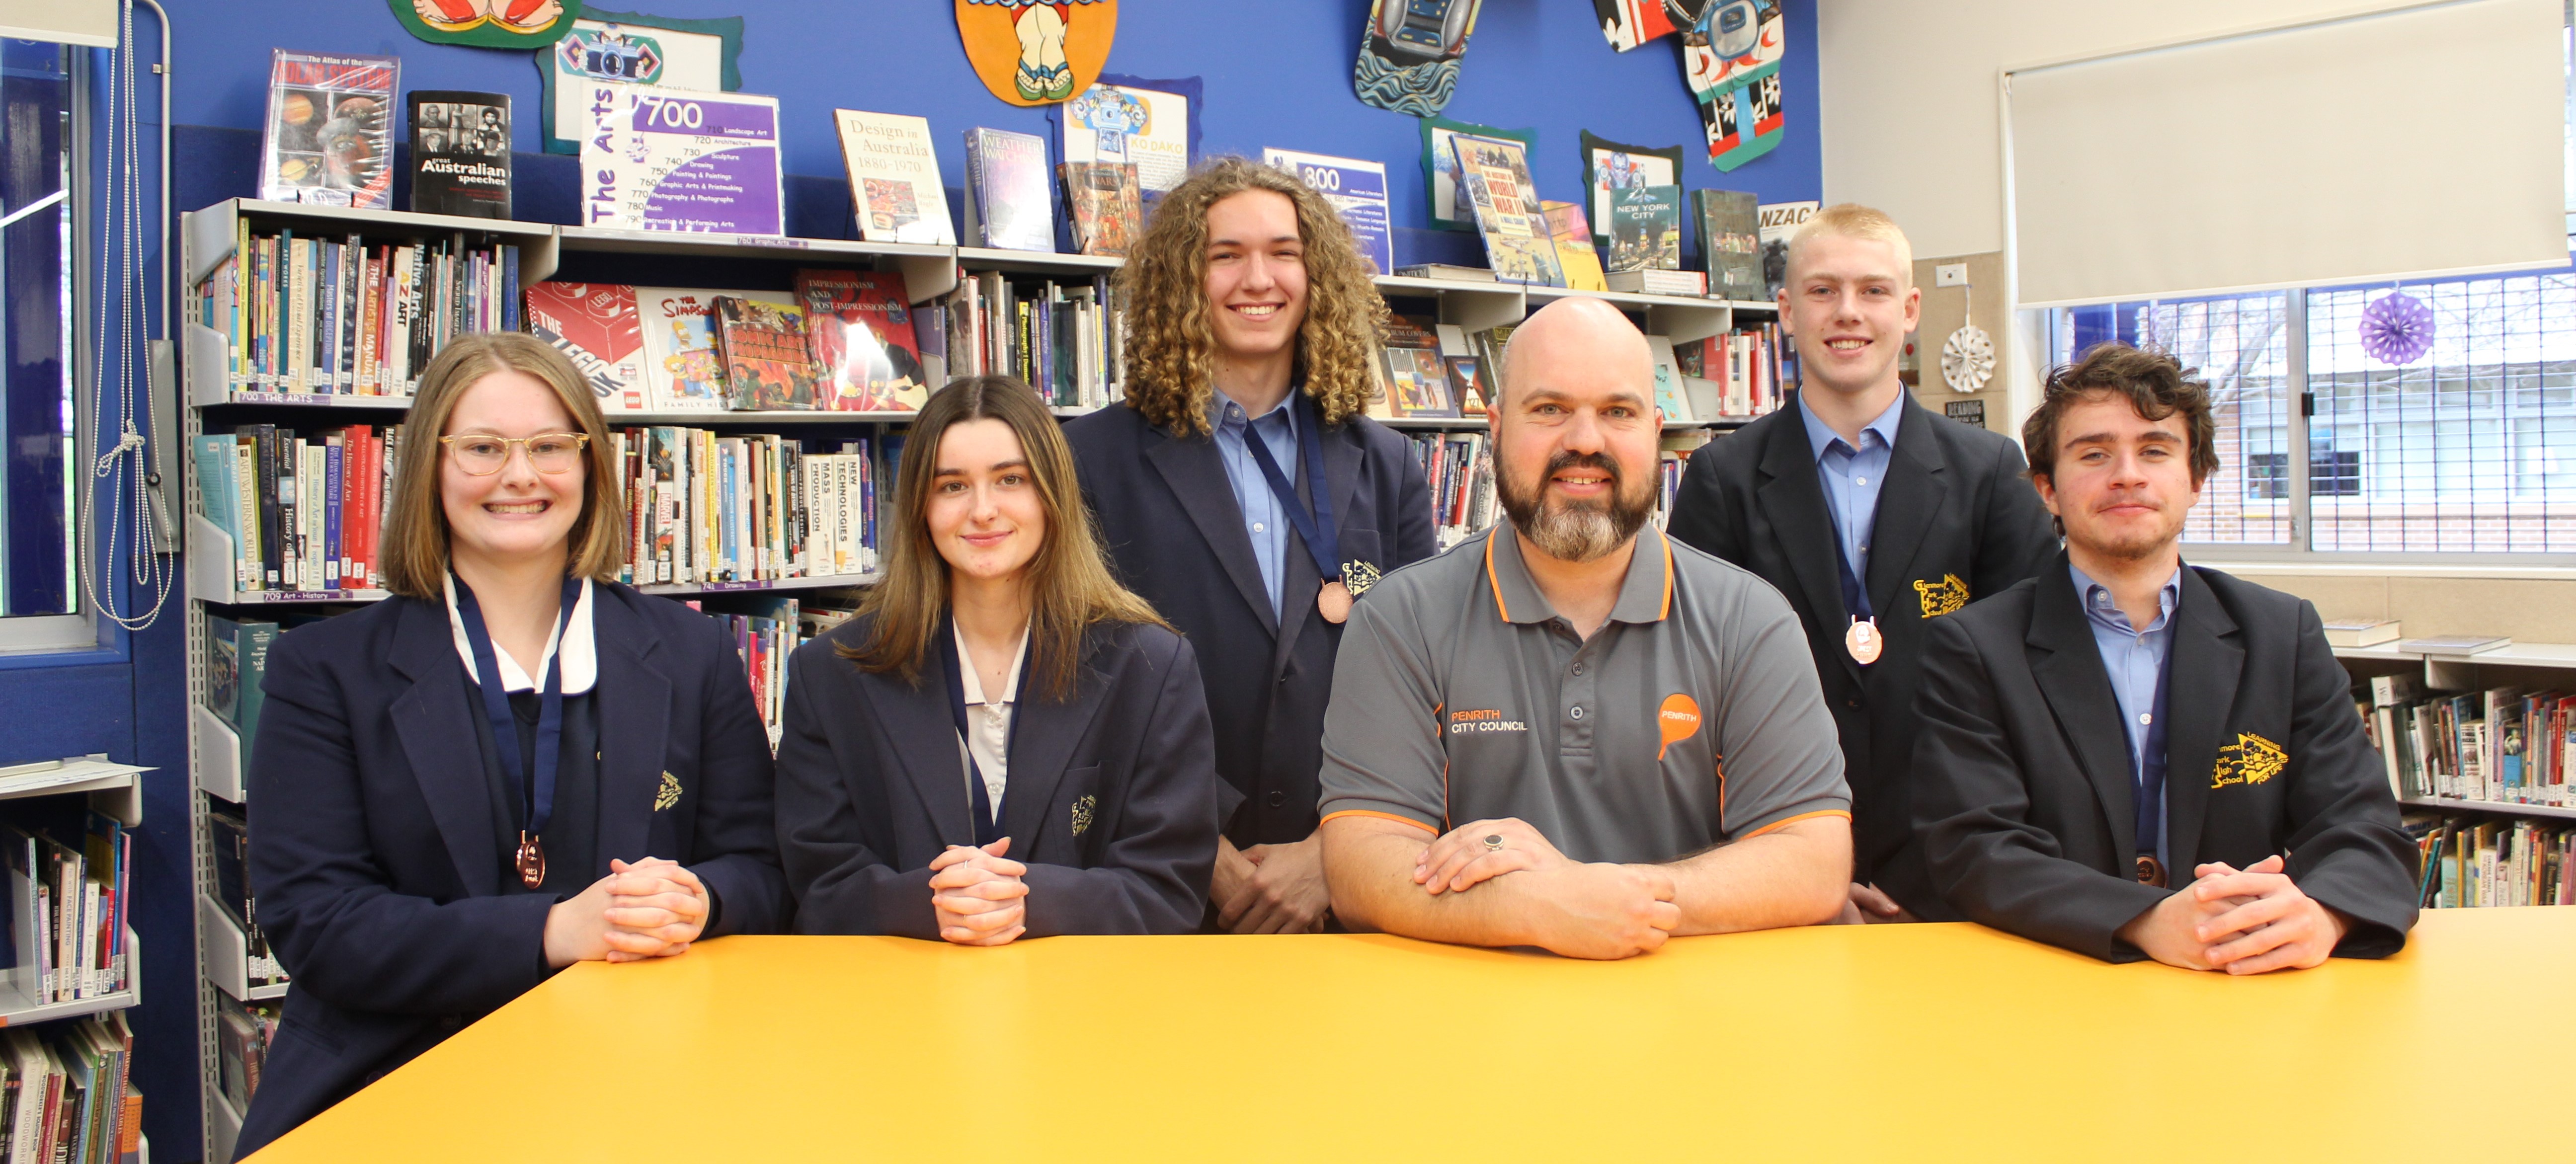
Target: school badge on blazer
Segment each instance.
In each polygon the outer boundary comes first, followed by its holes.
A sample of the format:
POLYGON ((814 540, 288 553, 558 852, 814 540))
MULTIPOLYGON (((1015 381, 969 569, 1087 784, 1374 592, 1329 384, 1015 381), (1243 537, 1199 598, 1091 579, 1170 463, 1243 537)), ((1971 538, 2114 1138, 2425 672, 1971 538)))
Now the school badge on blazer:
POLYGON ((676 777, 666 769, 661 775, 661 780, 653 804, 653 810, 657 812, 667 810, 677 805, 682 795, 682 786, 676 777))
POLYGON ((1071 806, 1070 819, 1072 836, 1078 837, 1084 834, 1093 823, 1097 801, 1094 795, 1086 794, 1075 800, 1071 806))
POLYGON ((1956 612, 1968 603, 1970 596, 1967 584, 1955 574, 1946 574, 1938 581, 1928 579, 1913 581, 1912 586, 1918 595, 1921 612, 1924 618, 1939 617, 1956 612))
POLYGON ((2213 770, 2211 789, 2238 784, 2263 784, 2285 770, 2288 756, 2279 745, 2255 733, 2238 733, 2236 741, 2220 748, 2213 770))

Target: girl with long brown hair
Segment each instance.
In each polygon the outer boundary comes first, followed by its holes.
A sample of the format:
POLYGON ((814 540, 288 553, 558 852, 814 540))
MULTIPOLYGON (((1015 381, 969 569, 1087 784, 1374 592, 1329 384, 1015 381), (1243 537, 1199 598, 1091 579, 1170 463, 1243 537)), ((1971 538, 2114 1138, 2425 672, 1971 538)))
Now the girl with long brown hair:
POLYGON ((788 906, 775 850, 768 743, 731 642, 712 619, 614 582, 627 527, 607 430, 586 382, 565 356, 527 334, 501 333, 460 337, 428 363, 407 418, 384 528, 385 601, 286 633, 270 649, 249 775, 250 879, 258 888, 259 924, 294 981, 235 1152, 243 1156, 575 962, 676 956, 700 938, 780 929, 788 906))
POLYGON ((882 520, 885 574, 857 616, 793 654, 779 760, 778 828, 800 933, 889 934, 997 946, 1025 935, 1189 932, 1199 923, 1217 843, 1216 786, 1208 715, 1192 648, 1108 571, 1075 480, 1072 457, 1054 418, 1026 385, 1004 376, 956 380, 930 397, 906 441, 892 506, 882 520))

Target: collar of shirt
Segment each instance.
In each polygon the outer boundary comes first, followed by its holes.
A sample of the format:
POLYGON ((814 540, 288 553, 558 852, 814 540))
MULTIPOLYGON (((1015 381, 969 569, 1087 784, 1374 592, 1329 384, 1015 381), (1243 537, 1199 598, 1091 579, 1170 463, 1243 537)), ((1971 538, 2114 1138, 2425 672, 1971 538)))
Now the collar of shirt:
MULTIPOLYGON (((1674 571, 1672 553, 1663 533, 1649 524, 1640 528, 1633 556, 1609 618, 1614 621, 1639 625, 1661 621, 1670 613, 1674 571)), ((1520 624, 1540 624, 1559 617, 1528 572, 1513 525, 1506 519, 1495 522, 1485 544, 1486 570, 1503 620, 1520 624)))
MULTIPOLYGON (((969 706, 984 706, 988 702, 982 689, 979 670, 975 666, 962 630, 952 619, 952 631, 960 664, 960 679, 963 703, 969 706)), ((1009 669, 1005 689, 996 702, 1004 707, 1016 703, 1017 686, 1028 646, 1028 630, 1025 625, 1009 669)))
POLYGON ((2178 605, 2181 586, 2181 569, 2179 565, 2159 590, 2159 615, 2143 630, 2135 627, 2109 590, 2070 563, 2069 571, 2088 620, 2097 626, 2127 636, 2158 634, 2167 628, 2178 605))
MULTIPOLYGON (((561 657, 563 694, 574 695, 588 691, 595 685, 597 673, 596 644, 593 622, 593 585, 590 579, 583 579, 571 619, 557 632, 551 632, 538 663, 541 673, 548 660, 561 657)), ((453 642, 470 680, 480 684, 479 668, 458 605, 453 574, 444 579, 445 598, 453 642)), ((538 685, 508 652, 496 646, 494 655, 507 692, 538 691, 538 685)))
MULTIPOLYGON (((1859 451, 1803 405, 1803 393, 1799 393, 1798 409, 1815 458, 1820 461, 1838 445, 1848 456, 1859 451)), ((1905 402, 1905 395, 1901 390, 1896 399, 1878 416, 1863 426, 1861 440, 1867 445, 1870 434, 1875 434, 1881 447, 1892 448, 1898 432, 1905 402)))
MULTIPOLYGON (((1293 439, 1296 435, 1294 401, 1302 386, 1292 384, 1289 392, 1270 410, 1259 417, 1251 417, 1241 405, 1221 391, 1211 391, 1208 416, 1213 430, 1241 438, 1249 426, 1258 425, 1284 433, 1293 439)), ((1282 462, 1281 469, 1293 480, 1297 470, 1292 460, 1282 462)))

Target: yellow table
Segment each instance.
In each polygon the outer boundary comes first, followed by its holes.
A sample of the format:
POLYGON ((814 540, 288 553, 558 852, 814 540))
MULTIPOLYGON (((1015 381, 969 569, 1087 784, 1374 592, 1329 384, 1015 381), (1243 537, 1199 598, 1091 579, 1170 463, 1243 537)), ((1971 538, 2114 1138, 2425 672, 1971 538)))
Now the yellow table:
POLYGON ((2143 964, 2116 967, 1967 924, 1829 928, 1681 940, 1646 958, 1604 964, 1362 936, 1058 938, 987 951, 887 938, 728 937, 666 962, 574 967, 272 1146, 256 1164, 332 1161, 1285 1160, 1451 1162, 1614 1159, 2424 1160, 2462 1151, 2541 1159, 2570 1149, 2563 1087, 2576 1032, 2576 907, 2429 911, 2402 956, 2243 980, 2143 964))

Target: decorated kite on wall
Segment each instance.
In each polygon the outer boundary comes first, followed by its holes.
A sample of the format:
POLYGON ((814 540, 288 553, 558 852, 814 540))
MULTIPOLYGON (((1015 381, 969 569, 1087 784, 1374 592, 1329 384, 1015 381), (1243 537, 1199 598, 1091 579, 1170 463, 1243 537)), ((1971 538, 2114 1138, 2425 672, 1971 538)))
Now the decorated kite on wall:
POLYGON ((1363 37, 1354 76, 1355 93, 1367 105, 1419 117, 1431 117, 1441 112, 1455 91, 1460 61, 1471 34, 1482 0, 1373 0, 1369 23, 1363 37))
POLYGON ((535 49, 552 43, 569 30, 582 9, 582 0, 388 0, 395 17, 415 36, 427 42, 502 49, 535 49))
POLYGON ((1779 65, 1785 49, 1785 25, 1779 0, 1593 0, 1606 39, 1621 52, 1674 32, 1684 76, 1698 103, 1712 165, 1730 172, 1774 149, 1782 139, 1785 123, 1779 65))
POLYGON ((955 0, 955 12, 963 46, 977 75, 994 95, 1013 105, 1036 106, 1063 102, 1092 87, 1104 66, 1115 36, 1118 0, 955 0))

